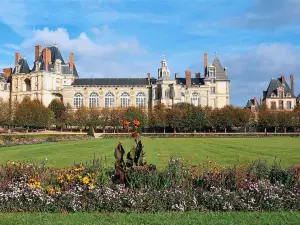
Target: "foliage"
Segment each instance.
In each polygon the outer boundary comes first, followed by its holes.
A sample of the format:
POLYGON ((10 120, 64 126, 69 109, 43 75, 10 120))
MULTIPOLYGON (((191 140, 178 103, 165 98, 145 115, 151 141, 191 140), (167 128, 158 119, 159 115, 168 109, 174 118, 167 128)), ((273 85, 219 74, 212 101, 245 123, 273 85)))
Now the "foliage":
POLYGON ((53 124, 54 119, 54 115, 52 111, 44 106, 40 101, 36 100, 31 101, 29 98, 24 98, 24 99, 21 103, 17 104, 15 109, 14 118, 15 124, 21 126, 26 127, 43 128, 48 127, 52 124, 53 124))
POLYGON ((287 169, 282 169, 276 160, 270 168, 262 161, 256 161, 246 167, 237 167, 227 168, 210 161, 206 161, 202 165, 194 166, 189 163, 183 163, 178 159, 171 159, 165 169, 160 171, 139 170, 131 170, 129 177, 129 186, 114 184, 109 171, 104 165, 102 159, 95 159, 88 164, 74 164, 73 168, 57 169, 50 168, 45 164, 29 164, 8 162, 0 167, 0 212, 90 212, 94 211, 103 212, 156 212, 173 211, 177 212, 194 211, 276 211, 291 210, 296 211, 300 210, 300 165, 296 165, 287 169))

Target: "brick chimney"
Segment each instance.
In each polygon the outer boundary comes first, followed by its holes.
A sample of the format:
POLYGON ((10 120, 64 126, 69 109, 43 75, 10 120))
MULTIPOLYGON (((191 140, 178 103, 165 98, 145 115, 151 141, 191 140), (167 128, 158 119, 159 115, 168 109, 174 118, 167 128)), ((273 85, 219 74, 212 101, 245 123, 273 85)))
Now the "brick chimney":
POLYGON ((179 78, 178 77, 178 73, 175 73, 175 79, 179 78))
POLYGON ((16 52, 18 53, 15 53, 15 65, 18 65, 19 59, 20 61, 21 56, 20 52, 16 52))
POLYGON ((186 80, 186 85, 189 86, 191 85, 191 71, 190 70, 186 70, 185 72, 186 80))
POLYGON ((200 72, 196 72, 195 75, 196 78, 200 78, 201 77, 201 73, 200 72))
POLYGON ((43 52, 43 58, 45 65, 45 71, 48 71, 48 67, 50 62, 51 62, 51 50, 50 50, 47 48, 45 48, 43 52))
POLYGON ((207 53, 204 53, 204 77, 206 77, 207 73, 207 53))
POLYGON ((10 79, 12 72, 12 68, 4 68, 3 71, 4 74, 6 74, 8 80, 10 80, 10 79))
POLYGON ((291 88, 292 94, 294 94, 294 76, 292 73, 290 76, 291 88))
POLYGON ((150 73, 147 73, 148 83, 149 86, 151 84, 150 80, 151 82, 151 78, 150 73))
POLYGON ((283 84, 285 84, 285 78, 283 73, 281 77, 282 83, 283 84))
POLYGON ((37 45, 36 47, 35 45, 35 61, 37 61, 41 52, 42 46, 41 45, 37 45))
POLYGON ((257 100, 255 95, 254 100, 254 105, 256 109, 257 106, 257 100))
POLYGON ((70 69, 73 73, 74 61, 74 53, 71 52, 70 55, 70 62, 69 67, 70 65, 70 69))

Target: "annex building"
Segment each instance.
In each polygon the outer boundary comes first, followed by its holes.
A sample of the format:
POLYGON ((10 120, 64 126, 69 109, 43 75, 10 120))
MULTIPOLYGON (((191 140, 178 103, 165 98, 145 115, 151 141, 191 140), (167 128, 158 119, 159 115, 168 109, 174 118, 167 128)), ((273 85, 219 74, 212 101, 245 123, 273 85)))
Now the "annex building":
POLYGON ((1 95, 4 100, 11 100, 12 103, 16 101, 21 102, 25 96, 42 101, 47 107, 53 99, 58 98, 75 109, 83 105, 90 108, 117 107, 125 107, 134 106, 149 109, 159 103, 163 103, 168 106, 182 102, 187 102, 197 106, 209 106, 213 108, 220 108, 230 104, 230 81, 227 74, 227 69, 222 66, 217 56, 215 56, 212 63, 208 66, 208 57, 206 53, 204 55, 204 74, 201 78, 201 73, 197 72, 193 75, 190 70, 185 70, 185 77, 179 77, 176 72, 173 79, 166 60, 162 59, 158 72, 157 77, 152 77, 149 72, 145 78, 81 78, 76 68, 74 60, 74 54, 70 53, 69 60, 65 61, 58 47, 55 45, 42 48, 41 44, 35 47, 35 62, 30 66, 25 58, 23 58, 19 52, 15 54, 15 66, 13 70, 9 68, 4 69, 4 74, 0 80, 0 86, 5 94, 1 95))

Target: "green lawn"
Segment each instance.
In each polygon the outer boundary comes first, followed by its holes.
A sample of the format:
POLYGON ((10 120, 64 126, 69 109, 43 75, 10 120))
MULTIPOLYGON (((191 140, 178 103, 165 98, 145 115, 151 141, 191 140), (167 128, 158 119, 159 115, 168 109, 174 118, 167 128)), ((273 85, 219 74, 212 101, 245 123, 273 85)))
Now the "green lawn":
POLYGON ((276 224, 299 224, 300 218, 300 213, 283 212, 281 213, 238 213, 172 213, 142 214, 138 214, 134 213, 130 214, 112 213, 103 214, 97 213, 90 213, 60 214, 0 214, 0 224, 11 225, 20 224, 27 225, 44 224, 42 225, 69 224, 78 224, 82 225, 93 224, 168 224, 219 224, 236 224, 240 225, 249 224, 269 224, 267 225, 276 224))
MULTIPOLYGON (((268 138, 189 138, 159 139, 143 138, 143 144, 145 147, 147 162, 155 164, 160 168, 165 167, 168 161, 171 156, 179 157, 184 161, 189 160, 194 164, 201 163, 206 160, 216 161, 219 164, 224 165, 245 164, 251 163, 251 161, 259 158, 268 160, 271 164, 275 156, 282 161, 282 166, 286 167, 300 163, 300 138, 280 137, 272 137, 268 138)), ((4 163, 8 160, 15 161, 19 160, 24 161, 28 160, 37 161, 48 159, 49 165, 55 167, 67 167, 71 166, 74 160, 78 162, 92 159, 95 152, 96 157, 106 157, 107 163, 111 164, 114 160, 114 150, 118 141, 122 142, 127 153, 132 145, 132 140, 128 139, 93 139, 95 140, 51 143, 0 148, 0 163, 4 163)))

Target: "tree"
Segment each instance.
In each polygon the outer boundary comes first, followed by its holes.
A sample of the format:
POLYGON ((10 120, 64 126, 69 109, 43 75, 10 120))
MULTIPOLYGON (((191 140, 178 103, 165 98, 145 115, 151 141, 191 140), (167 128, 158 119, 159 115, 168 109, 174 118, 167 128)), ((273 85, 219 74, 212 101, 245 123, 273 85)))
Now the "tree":
POLYGON ((262 109, 259 111, 258 118, 258 125, 264 128, 265 129, 265 133, 267 132, 267 128, 275 127, 276 125, 276 116, 268 109, 262 109))
POLYGON ((201 107, 191 107, 191 108, 188 112, 187 110, 187 114, 186 121, 187 119, 187 124, 191 131, 199 129, 200 131, 204 123, 205 114, 202 109, 201 107))
POLYGON ((166 114, 167 123, 173 128, 175 133, 176 133, 176 130, 180 131, 180 129, 184 128, 184 120, 181 118, 184 118, 184 111, 182 109, 175 107, 171 109, 167 109, 167 116, 166 114))
POLYGON ((15 124, 23 127, 27 127, 27 130, 29 127, 38 128, 44 128, 48 127, 53 123, 54 119, 54 115, 52 111, 48 108, 45 107, 40 101, 36 100, 31 101, 29 98, 24 98, 24 99, 21 103, 16 105, 15 113, 14 114, 14 118, 15 124))
POLYGON ((166 108, 164 104, 158 103, 160 104, 155 105, 153 111, 152 111, 153 123, 154 127, 162 127, 165 134, 165 128, 167 125, 167 115, 166 108))
POLYGON ((82 131, 83 127, 87 126, 88 120, 89 112, 87 108, 83 106, 80 107, 76 110, 74 114, 75 124, 77 126, 81 129, 79 130, 82 131))
POLYGON ((276 114, 276 123, 278 127, 283 128, 285 133, 286 133, 287 127, 292 127, 293 125, 293 112, 287 111, 281 111, 276 114))
POLYGON ((91 108, 90 110, 89 108, 88 116, 88 120, 87 125, 90 127, 96 128, 97 126, 101 124, 100 119, 101 111, 99 109, 91 108))
POLYGON ((11 115, 9 102, 7 102, 3 101, 0 97, 0 126, 7 126, 11 125, 11 115))
POLYGON ((54 114, 54 117, 56 126, 61 126, 61 129, 65 124, 67 107, 64 104, 60 99, 56 99, 52 100, 48 107, 54 114))

